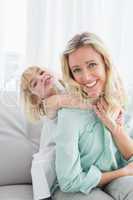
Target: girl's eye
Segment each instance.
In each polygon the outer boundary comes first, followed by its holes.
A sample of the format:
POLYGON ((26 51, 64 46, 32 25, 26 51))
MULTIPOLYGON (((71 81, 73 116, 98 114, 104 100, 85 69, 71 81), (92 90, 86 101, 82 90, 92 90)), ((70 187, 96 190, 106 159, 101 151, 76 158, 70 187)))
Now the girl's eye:
POLYGON ((78 73, 82 70, 79 68, 75 68, 73 71, 73 73, 78 73))
POLYGON ((43 75, 44 71, 42 71, 41 70, 40 75, 43 75))
POLYGON ((32 86, 34 88, 37 86, 37 82, 34 82, 32 86))
POLYGON ((90 68, 92 68, 96 66, 98 64, 94 63, 91 63, 87 66, 90 68))

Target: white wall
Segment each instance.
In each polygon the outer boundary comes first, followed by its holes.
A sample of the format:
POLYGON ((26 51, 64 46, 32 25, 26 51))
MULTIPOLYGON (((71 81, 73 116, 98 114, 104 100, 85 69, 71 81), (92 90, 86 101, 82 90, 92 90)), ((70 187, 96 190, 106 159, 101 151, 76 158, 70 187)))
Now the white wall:
POLYGON ((97 34, 103 39, 109 48, 115 63, 118 67, 124 79, 126 84, 132 84, 133 64, 132 56, 133 36, 133 28, 132 24, 133 12, 133 0, 20 0, 0 0, 0 69, 1 67, 0 79, 1 81, 1 75, 4 80, 9 80, 13 73, 18 79, 17 69, 24 69, 27 65, 36 64, 42 65, 51 69, 57 74, 60 74, 60 55, 64 48, 67 42, 74 34, 85 31, 95 32, 97 34), (3 62, 5 63, 3 67, 3 62))

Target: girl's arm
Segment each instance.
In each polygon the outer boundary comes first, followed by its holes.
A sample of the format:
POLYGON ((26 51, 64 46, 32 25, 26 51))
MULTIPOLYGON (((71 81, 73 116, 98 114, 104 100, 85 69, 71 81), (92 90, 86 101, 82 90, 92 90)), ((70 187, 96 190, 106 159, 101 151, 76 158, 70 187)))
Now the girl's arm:
POLYGON ((57 94, 59 95, 54 95, 44 100, 43 101, 44 109, 47 116, 52 119, 55 118, 56 115, 58 110, 61 108, 74 108, 87 109, 91 109, 91 105, 90 103, 86 101, 86 102, 82 100, 82 98, 72 95, 64 94, 57 94))

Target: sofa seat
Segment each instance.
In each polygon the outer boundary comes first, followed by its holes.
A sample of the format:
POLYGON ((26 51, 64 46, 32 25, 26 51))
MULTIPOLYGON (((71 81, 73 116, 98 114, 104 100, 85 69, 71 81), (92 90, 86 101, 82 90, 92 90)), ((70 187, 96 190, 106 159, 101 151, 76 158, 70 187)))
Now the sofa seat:
POLYGON ((3 200, 33 200, 33 196, 32 185, 28 184, 30 185, 26 184, 28 185, 24 184, 26 185, 15 185, 1 186, 0 189, 0 199, 3 200))

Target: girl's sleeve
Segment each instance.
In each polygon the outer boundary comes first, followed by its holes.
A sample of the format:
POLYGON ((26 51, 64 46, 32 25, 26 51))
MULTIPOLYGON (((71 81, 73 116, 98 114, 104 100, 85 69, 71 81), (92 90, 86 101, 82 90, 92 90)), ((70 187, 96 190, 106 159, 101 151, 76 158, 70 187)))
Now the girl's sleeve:
POLYGON ((37 200, 47 198, 51 196, 51 189, 56 179, 55 166, 55 148, 54 137, 55 133, 56 123, 54 120, 50 120, 46 118, 45 117, 44 123, 41 134, 40 147, 39 152, 33 155, 33 157, 31 169, 32 180, 33 190, 34 200, 37 200))
POLYGON ((65 192, 78 192, 89 193, 91 189, 97 186, 100 181, 101 177, 101 172, 97 167, 93 165, 89 168, 88 172, 85 172, 82 168, 80 159, 80 155, 78 143, 80 131, 80 124, 83 123, 83 119, 81 122, 80 116, 78 120, 78 114, 77 116, 75 112, 70 112, 69 109, 63 109, 59 111, 58 116, 57 134, 56 141, 56 169, 57 177, 61 190, 65 192))

